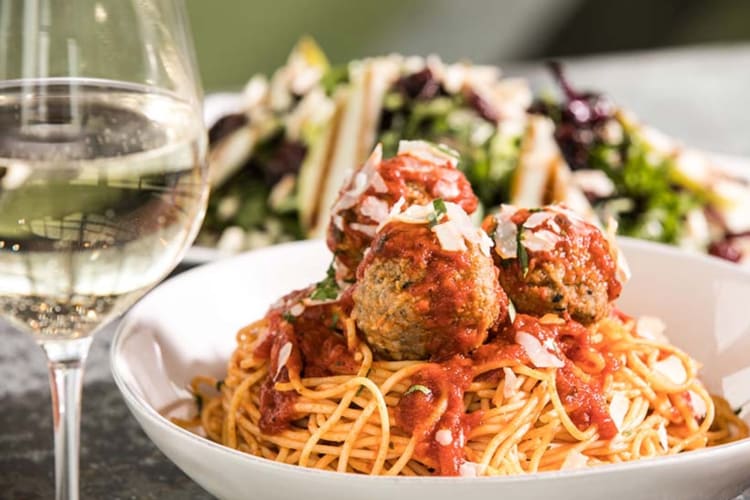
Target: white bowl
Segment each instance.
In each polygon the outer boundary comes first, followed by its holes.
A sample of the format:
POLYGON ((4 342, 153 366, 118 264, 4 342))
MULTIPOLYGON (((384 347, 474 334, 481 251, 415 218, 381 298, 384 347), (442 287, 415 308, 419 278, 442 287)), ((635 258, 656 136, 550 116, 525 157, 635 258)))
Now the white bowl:
MULTIPOLYGON (((335 500, 365 499, 524 499, 537 498, 572 499, 728 499, 750 486, 750 439, 681 455, 581 470, 495 478, 385 478, 317 471, 268 461, 220 446, 172 424, 165 415, 175 416, 186 410, 191 397, 185 388, 196 373, 223 376, 238 328, 263 315, 268 306, 284 293, 322 278, 331 256, 321 241, 308 241, 272 247, 200 267, 167 281, 144 298, 124 319, 112 345, 111 358, 115 380, 133 414, 156 445, 191 478, 219 498, 335 500)), ((712 392, 724 395, 734 407, 750 402, 750 272, 712 258, 687 254, 667 247, 626 239, 621 242, 634 274, 619 303, 624 312, 659 316, 666 322, 671 340, 704 363, 702 378, 712 392)))

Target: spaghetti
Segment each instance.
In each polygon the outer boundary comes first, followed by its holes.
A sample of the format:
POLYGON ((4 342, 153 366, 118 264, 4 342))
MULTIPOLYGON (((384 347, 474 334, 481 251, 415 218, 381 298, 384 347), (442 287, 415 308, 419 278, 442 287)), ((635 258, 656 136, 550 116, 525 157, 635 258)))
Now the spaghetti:
MULTIPOLYGON (((512 359, 512 355, 461 358, 470 368, 469 382, 461 400, 461 412, 472 422, 463 438, 435 428, 449 405, 450 391, 430 387, 429 371, 450 364, 419 361, 374 361, 369 347, 355 337, 352 317, 342 319, 356 357, 361 360, 355 374, 303 378, 290 369, 288 381, 274 384, 280 394, 293 394, 291 426, 274 434, 261 431, 263 386, 271 371, 269 360, 257 355, 269 327, 267 318, 242 329, 237 336, 237 347, 229 362, 228 372, 217 396, 210 391, 217 381, 203 377, 195 378, 192 388, 204 401, 199 420, 182 424, 201 427, 210 439, 235 449, 280 462, 321 469, 383 475, 426 475, 442 472, 439 457, 429 449, 460 445, 465 456, 456 471, 462 475, 503 475, 575 468, 677 453, 747 437, 748 426, 734 414, 724 400, 711 397, 696 377, 698 364, 686 354, 666 343, 639 336, 633 319, 611 316, 587 328, 593 341, 589 362, 572 364, 602 373, 602 389, 616 428, 615 434, 605 440, 596 424, 583 428, 573 422, 557 388, 559 368, 536 368, 512 359), (400 403, 410 398, 427 399, 426 391, 436 397, 431 411, 410 435, 399 424, 400 403), (677 360, 684 371, 684 380, 671 380, 661 367, 665 359, 677 360), (605 361, 592 359, 607 351, 617 368, 607 372, 605 361), (425 429, 432 429, 433 441, 426 446, 425 429), (427 373, 419 385, 413 383, 420 373, 427 373)), ((542 326, 560 324, 564 320, 549 315, 539 320, 542 326)))

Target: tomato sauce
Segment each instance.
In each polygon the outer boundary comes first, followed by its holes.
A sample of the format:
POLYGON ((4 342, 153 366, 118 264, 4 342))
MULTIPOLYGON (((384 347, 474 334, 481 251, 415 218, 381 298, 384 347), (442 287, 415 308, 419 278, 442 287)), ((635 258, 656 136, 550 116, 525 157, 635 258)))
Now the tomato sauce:
MULTIPOLYGON (((439 198, 459 205, 469 214, 475 211, 478 205, 478 200, 463 173, 447 163, 440 165, 407 154, 403 154, 383 161, 380 165, 378 170, 387 187, 388 194, 391 198, 391 204, 396 202, 401 197, 408 201, 423 203, 439 198)), ((365 194, 367 195, 382 196, 371 186, 365 194)))
MULTIPOLYGON (((548 263, 555 263, 567 270, 565 281, 569 283, 576 281, 577 277, 583 274, 580 270, 587 269, 597 269, 600 278, 607 282, 608 297, 611 302, 619 296, 622 290, 622 284, 617 277, 617 263, 607 240, 598 228, 582 220, 571 220, 571 216, 558 213, 551 219, 542 223, 541 227, 549 230, 552 220, 560 229, 560 233, 565 236, 559 239, 552 250, 548 251, 529 252, 529 269, 533 270, 538 260, 548 263)), ((520 227, 531 215, 532 211, 525 209, 520 209, 510 218, 513 223, 520 227)))
POLYGON ((463 400, 465 392, 471 384, 473 369, 471 360, 462 356, 456 356, 446 361, 429 364, 412 378, 412 384, 425 387, 426 391, 414 390, 403 396, 395 409, 396 425, 406 432, 417 437, 418 441, 415 450, 415 456, 429 464, 433 464, 436 474, 454 476, 459 474, 460 467, 465 461, 464 447, 466 443, 466 438, 473 428, 481 423, 482 412, 466 413, 463 400), (440 414, 441 400, 446 402, 445 410, 440 414), (437 438, 439 432, 442 439, 437 438))
POLYGON ((297 317, 289 311, 310 295, 312 287, 289 294, 280 301, 281 305, 271 308, 266 317, 269 331, 267 336, 256 348, 254 355, 269 362, 269 375, 261 387, 260 400, 261 419, 260 426, 263 432, 273 434, 285 430, 296 417, 294 410, 297 395, 295 391, 278 391, 275 387, 275 382, 288 382, 290 370, 304 377, 314 377, 357 373, 360 363, 354 359, 354 353, 348 350, 343 333, 343 321, 339 316, 351 310, 351 301, 348 297, 339 301, 307 305, 297 317), (287 342, 292 346, 289 357, 284 366, 279 367, 279 355, 287 342))
MULTIPOLYGON (((402 197, 407 205, 416 204, 424 204, 438 198, 458 204, 469 214, 475 211, 478 205, 478 200, 464 174, 447 162, 439 164, 428 161, 406 154, 402 154, 382 161, 377 170, 385 186, 379 186, 380 190, 371 185, 360 196, 358 201, 359 205, 368 197, 374 197, 387 203, 389 209, 402 197)), ((372 235, 352 228, 351 223, 374 227, 381 223, 363 214, 358 206, 338 213, 342 218, 344 230, 331 223, 327 238, 328 247, 335 252, 339 261, 353 274, 365 250, 373 239, 372 235)))
POLYGON ((571 420, 581 431, 592 425, 597 425, 599 436, 603 439, 610 439, 616 435, 618 431, 609 413, 609 407, 602 387, 605 375, 618 368, 618 362, 614 356, 606 350, 592 343, 589 330, 578 323, 569 319, 561 324, 542 324, 538 318, 519 313, 511 329, 505 332, 506 337, 519 331, 523 331, 537 338, 544 345, 552 341, 559 358, 563 360, 564 366, 556 370, 556 380, 557 392, 566 411, 571 420), (605 363, 603 368, 597 369, 588 361, 591 353, 603 356, 605 363))

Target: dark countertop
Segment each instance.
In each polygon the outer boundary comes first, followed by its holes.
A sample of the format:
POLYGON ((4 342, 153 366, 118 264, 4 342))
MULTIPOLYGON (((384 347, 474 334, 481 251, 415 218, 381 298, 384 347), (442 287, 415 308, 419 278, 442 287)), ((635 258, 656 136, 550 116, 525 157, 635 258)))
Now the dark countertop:
MULTIPOLYGON (((569 75, 578 87, 607 90, 620 103, 632 109, 647 122, 682 139, 689 144, 727 153, 750 155, 750 93, 750 45, 669 51, 594 58, 572 62, 569 67, 569 75)), ((137 499, 197 499, 210 497, 165 458, 149 441, 127 409, 110 375, 108 355, 115 326, 110 326, 96 337, 86 366, 81 439, 81 498, 137 499)), ((31 338, 11 330, 7 325, 0 323, 0 445, 0 498, 19 499, 50 498, 54 497, 51 405, 44 357, 31 338)), ((513 65, 510 72, 530 76, 537 86, 547 86, 538 65, 513 65)))

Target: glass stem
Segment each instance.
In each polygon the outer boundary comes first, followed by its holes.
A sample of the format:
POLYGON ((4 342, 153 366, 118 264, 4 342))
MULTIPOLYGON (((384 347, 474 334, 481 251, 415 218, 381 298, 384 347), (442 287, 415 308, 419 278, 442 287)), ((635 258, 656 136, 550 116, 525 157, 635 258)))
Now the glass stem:
POLYGON ((80 415, 83 368, 92 341, 91 337, 72 340, 45 341, 40 344, 47 356, 52 400, 52 407, 54 426, 56 500, 77 500, 79 496, 79 455, 80 415))

